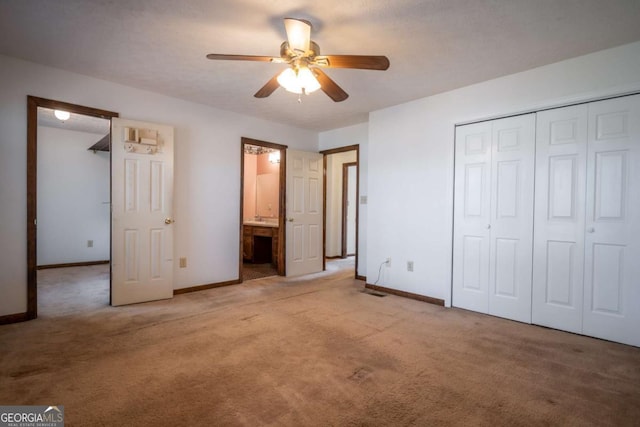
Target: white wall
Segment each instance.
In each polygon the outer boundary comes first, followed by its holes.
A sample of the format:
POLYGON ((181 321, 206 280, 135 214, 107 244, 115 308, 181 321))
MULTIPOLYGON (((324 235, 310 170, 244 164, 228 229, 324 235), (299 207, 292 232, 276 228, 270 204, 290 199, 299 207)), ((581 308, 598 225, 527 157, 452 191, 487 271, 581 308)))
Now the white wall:
POLYGON ((367 256, 368 284, 375 281, 379 265, 388 257, 392 258, 391 267, 384 267, 379 285, 442 299, 450 306, 451 300, 454 128, 456 124, 605 96, 640 90, 640 42, 572 59, 374 112, 369 117, 368 193, 367 256), (405 263, 410 260, 414 261, 414 272, 407 272, 405 263))
POLYGON ((175 268, 175 289, 237 279, 239 255, 240 147, 241 136, 287 145, 295 150, 318 151, 317 133, 221 110, 105 81, 0 55, 0 183, 0 250, 3 254, 0 261, 0 315, 26 312, 26 96, 30 95, 119 112, 122 118, 170 124, 175 127, 175 258, 188 257, 188 268, 175 268))
POLYGON ((343 164, 357 161, 356 152, 354 149, 353 151, 337 153, 329 155, 327 159, 327 171, 326 175, 327 179, 326 222, 326 256, 340 256, 342 247, 342 208, 343 164))
POLYGON ((38 200, 37 257, 38 265, 45 265, 106 260, 110 260, 110 161, 108 152, 94 152, 86 150, 105 136, 104 135, 38 126, 38 169, 37 182, 38 200), (93 247, 88 247, 87 240, 93 240, 93 247))
MULTIPOLYGON (((326 150, 359 144, 359 190, 360 198, 367 197, 368 191, 368 183, 367 179, 368 173, 368 141, 369 139, 367 122, 355 125, 323 132, 319 134, 319 144, 320 150, 326 150)), ((358 260, 358 268, 357 275, 362 276, 367 276, 367 242, 368 204, 362 204, 359 200, 358 208, 359 222, 358 231, 359 231, 357 252, 358 260)))
POLYGON ((256 204, 256 188, 257 166, 257 155, 244 153, 244 167, 243 210, 244 220, 251 220, 257 215, 256 204))

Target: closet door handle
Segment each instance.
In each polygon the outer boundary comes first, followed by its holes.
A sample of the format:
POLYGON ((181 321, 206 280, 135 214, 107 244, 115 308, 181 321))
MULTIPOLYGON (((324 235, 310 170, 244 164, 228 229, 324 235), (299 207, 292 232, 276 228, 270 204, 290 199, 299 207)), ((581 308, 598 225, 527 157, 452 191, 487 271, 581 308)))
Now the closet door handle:
POLYGON ((487 224, 486 228, 489 230, 490 228, 491 230, 491 224, 487 224))
POLYGON ((595 228, 593 227, 588 227, 587 230, 588 233, 593 233, 595 232, 595 228))

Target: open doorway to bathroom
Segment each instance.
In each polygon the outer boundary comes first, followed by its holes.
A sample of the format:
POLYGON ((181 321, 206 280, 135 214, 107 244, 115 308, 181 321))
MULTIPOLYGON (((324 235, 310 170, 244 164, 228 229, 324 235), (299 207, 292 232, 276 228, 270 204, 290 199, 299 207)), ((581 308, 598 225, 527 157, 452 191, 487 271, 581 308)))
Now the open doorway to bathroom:
POLYGON ((241 145, 242 149, 241 185, 242 191, 241 203, 240 248, 240 268, 239 275, 240 281, 250 280, 279 275, 285 275, 285 198, 286 146, 242 137, 241 145))

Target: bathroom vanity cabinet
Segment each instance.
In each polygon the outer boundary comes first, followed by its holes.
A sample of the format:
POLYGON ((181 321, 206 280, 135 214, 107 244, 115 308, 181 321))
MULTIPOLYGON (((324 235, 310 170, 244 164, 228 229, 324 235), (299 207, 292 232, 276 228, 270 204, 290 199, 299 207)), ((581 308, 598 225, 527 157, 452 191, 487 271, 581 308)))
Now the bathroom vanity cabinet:
POLYGON ((243 259, 245 262, 258 263, 271 263, 276 269, 277 267, 279 238, 278 240, 278 227, 270 224, 258 225, 245 224, 243 226, 243 259))

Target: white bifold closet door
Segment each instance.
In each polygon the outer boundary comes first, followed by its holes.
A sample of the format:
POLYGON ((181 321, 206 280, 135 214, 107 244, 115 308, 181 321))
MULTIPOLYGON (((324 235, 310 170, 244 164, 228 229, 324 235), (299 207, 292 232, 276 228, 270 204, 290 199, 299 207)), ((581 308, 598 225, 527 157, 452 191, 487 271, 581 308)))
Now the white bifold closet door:
POLYGON ((532 323, 557 328, 576 333, 582 333, 584 250, 585 209, 588 107, 584 104, 537 113, 536 140, 536 169, 535 218, 532 323))
POLYGON ((533 303, 533 323, 624 343, 640 346, 640 96, 636 95, 577 106, 556 109, 538 113, 536 169, 536 197, 533 303))
POLYGON ((588 335, 640 346, 640 95, 632 96, 589 104, 585 251, 585 284, 583 332, 588 335))
POLYGON ((531 322, 531 283, 532 271, 535 113, 457 127, 456 140, 453 281, 452 302, 454 306, 525 322, 531 322))

